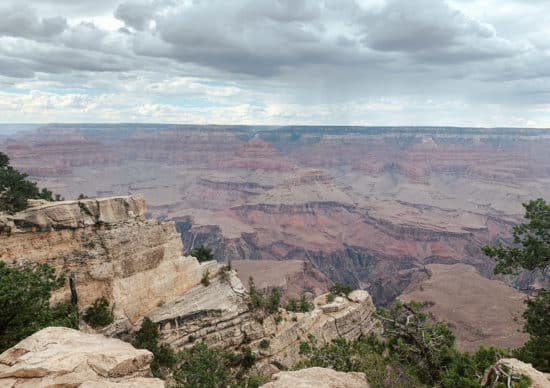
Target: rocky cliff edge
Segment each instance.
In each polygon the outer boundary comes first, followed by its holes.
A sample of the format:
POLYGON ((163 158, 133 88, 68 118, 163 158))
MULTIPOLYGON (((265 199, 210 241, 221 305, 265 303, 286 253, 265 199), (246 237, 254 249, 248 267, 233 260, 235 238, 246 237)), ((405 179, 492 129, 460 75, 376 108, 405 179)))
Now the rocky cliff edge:
MULTIPOLYGON (((195 258, 182 256, 183 248, 180 236, 176 231, 174 223, 145 219, 146 204, 142 196, 132 196, 43 203, 35 202, 27 209, 13 215, 0 215, 0 259, 14 265, 25 262, 41 262, 51 264, 57 272, 74 277, 78 298, 79 308, 84 308, 100 297, 105 296, 114 306, 115 319, 135 324, 149 311, 181 295, 198 284, 206 270, 215 273, 220 266, 214 262, 200 264, 195 258)), ((68 285, 54 294, 53 300, 69 299, 70 291, 68 285)))

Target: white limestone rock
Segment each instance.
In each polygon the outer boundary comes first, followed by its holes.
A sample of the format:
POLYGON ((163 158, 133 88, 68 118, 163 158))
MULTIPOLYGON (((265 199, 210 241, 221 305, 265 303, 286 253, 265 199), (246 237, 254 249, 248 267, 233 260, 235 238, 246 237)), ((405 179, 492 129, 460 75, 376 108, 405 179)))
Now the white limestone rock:
POLYGON ((146 350, 138 350, 127 343, 117 339, 108 338, 98 334, 87 334, 73 329, 58 327, 49 327, 38 332, 25 339, 13 347, 0 354, 0 386, 18 387, 31 386, 72 386, 95 387, 136 387, 157 388, 164 387, 164 381, 150 377, 150 364, 153 358, 152 353, 146 350))

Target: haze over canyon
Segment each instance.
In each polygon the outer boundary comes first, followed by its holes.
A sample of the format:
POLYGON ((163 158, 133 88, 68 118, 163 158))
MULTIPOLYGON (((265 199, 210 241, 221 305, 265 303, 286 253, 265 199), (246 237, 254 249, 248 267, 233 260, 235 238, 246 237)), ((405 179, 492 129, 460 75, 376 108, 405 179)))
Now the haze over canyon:
MULTIPOLYGON (((446 294, 444 279, 452 267, 452 279, 467 286, 483 275, 497 288, 505 286, 491 274, 492 265, 479 248, 484 244, 510 238, 510 228, 521 220, 523 213, 521 202, 550 194, 550 135, 546 130, 408 127, 279 127, 73 124, 61 125, 51 124, 5 137, 0 144, 0 150, 7 153, 16 167, 66 199, 73 199, 82 193, 91 197, 141 193, 149 203, 150 217, 174 220, 187 252, 202 244, 212 247, 216 260, 303 260, 307 262, 301 281, 305 288, 322 288, 327 278, 368 290, 377 304, 387 304, 397 297, 424 292, 423 299, 437 303, 446 294)), ((497 334, 490 329, 463 341, 476 345, 486 336, 498 335, 504 345, 522 342, 519 322, 497 334)), ((506 313, 511 322, 521 314, 523 294, 507 286, 507 292, 495 292, 511 308, 506 313)), ((547 279, 535 271, 507 281, 518 288, 540 287, 547 279)), ((458 316, 454 325, 464 326, 471 316, 458 316)), ((444 303, 453 310, 458 302, 452 297, 444 303)), ((437 315, 439 305, 431 311, 437 315)))

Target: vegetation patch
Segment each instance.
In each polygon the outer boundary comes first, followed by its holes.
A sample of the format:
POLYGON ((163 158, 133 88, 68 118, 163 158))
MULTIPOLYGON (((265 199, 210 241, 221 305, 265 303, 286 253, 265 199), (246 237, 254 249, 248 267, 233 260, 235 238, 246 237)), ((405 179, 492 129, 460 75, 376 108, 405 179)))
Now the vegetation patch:
POLYGON ((114 320, 113 312, 109 305, 109 301, 104 297, 102 297, 95 300, 91 306, 87 308, 83 316, 84 321, 94 328, 103 327, 111 324, 114 320))
MULTIPOLYGON (((153 353, 154 357, 150 367, 152 372, 155 377, 166 377, 166 376, 175 363, 175 355, 171 348, 167 345, 158 345, 159 334, 157 325, 147 317, 145 317, 140 329, 136 334, 132 343, 135 348, 142 349, 147 349, 153 353)), ((191 339, 192 336, 188 337, 191 339)))
POLYGON ((202 262, 214 260, 213 254, 211 249, 203 245, 200 245, 200 246, 196 248, 191 250, 188 255, 195 257, 200 262, 202 262))
POLYGON ((249 307, 251 310, 262 311, 266 314, 270 315, 278 312, 280 306, 281 300, 281 293, 280 289, 275 287, 265 291, 261 291, 256 288, 254 281, 251 276, 249 279, 249 307))
POLYGON ((53 201, 53 193, 45 188, 40 189, 35 183, 28 180, 28 174, 21 173, 12 167, 9 162, 9 157, 0 151, 0 212, 6 212, 11 214, 23 210, 27 207, 27 199, 43 199, 49 201, 53 201))
POLYGON ((285 308, 287 311, 292 312, 301 312, 303 313, 311 311, 313 307, 312 303, 308 301, 305 295, 306 294, 302 294, 299 299, 291 298, 289 299, 285 308))
POLYGON ((53 305, 49 303, 52 292, 62 287, 65 283, 65 277, 56 275, 51 265, 39 263, 27 264, 15 267, 8 267, 5 262, 0 261, 0 353, 7 349, 28 336, 48 326, 63 326, 78 329, 78 311, 69 301, 53 305))
POLYGON ((203 274, 203 275, 201 279, 201 284, 206 287, 210 285, 209 275, 209 271, 207 269, 203 274))

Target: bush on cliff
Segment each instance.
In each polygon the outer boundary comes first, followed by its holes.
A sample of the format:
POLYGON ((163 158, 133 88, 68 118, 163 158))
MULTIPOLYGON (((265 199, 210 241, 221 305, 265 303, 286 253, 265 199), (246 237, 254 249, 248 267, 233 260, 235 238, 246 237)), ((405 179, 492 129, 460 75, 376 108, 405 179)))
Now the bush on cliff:
POLYGON ((189 255, 195 257, 199 262, 203 262, 212 260, 214 259, 213 254, 211 249, 203 245, 200 245, 200 246, 194 249, 189 252, 189 255))
POLYGON ((101 327, 108 325, 112 323, 114 319, 113 314, 109 306, 109 302, 104 296, 95 300, 92 306, 88 307, 85 312, 83 317, 84 321, 94 328, 101 327))
POLYGON ((152 352, 154 356, 153 360, 150 366, 152 372, 155 377, 163 377, 166 370, 174 365, 175 361, 175 357, 174 353, 170 347, 166 345, 158 345, 159 335, 157 325, 147 317, 145 317, 140 329, 136 334, 133 343, 132 341, 133 346, 139 349, 146 349, 152 352))
POLYGON ((50 326, 64 326, 78 329, 78 317, 76 309, 68 302, 57 304, 52 306, 49 302, 52 292, 66 284, 63 276, 57 276, 51 266, 39 263, 27 264, 17 267, 8 267, 5 262, 0 261, 0 353, 26 337, 43 328, 50 326))
POLYGON ((209 347, 203 343, 199 343, 190 348, 181 350, 176 357, 176 364, 173 370, 173 378, 176 383, 176 387, 196 388, 209 387, 231 387, 256 388, 265 383, 267 379, 250 371, 256 360, 254 353, 247 347, 243 348, 241 353, 235 353, 221 348, 213 347, 209 347))
POLYGON ((313 307, 312 303, 308 301, 305 295, 306 294, 302 294, 298 300, 294 298, 289 298, 289 299, 285 308, 287 311, 292 312, 301 312, 303 313, 311 311, 313 307))
POLYGON ((52 192, 45 188, 39 189, 37 185, 27 179, 28 175, 20 172, 10 166, 8 156, 0 152, 0 212, 14 213, 26 209, 27 199, 44 199, 49 201, 53 200, 52 192))
POLYGON ((423 383, 431 384, 440 380, 440 372, 453 360, 455 336, 444 322, 430 322, 426 313, 422 311, 422 305, 416 301, 406 305, 397 301, 388 309, 379 309, 378 314, 383 323, 387 341, 386 345, 389 352, 400 362, 415 368, 416 374, 423 383))
POLYGON ((336 296, 343 296, 345 297, 353 291, 353 287, 352 287, 348 285, 344 285, 338 282, 337 282, 332 286, 331 286, 329 290, 331 294, 332 294, 336 296))
POLYGON ((255 285, 254 281, 251 276, 249 279, 249 301, 248 305, 251 310, 260 310, 268 314, 273 314, 277 312, 280 306, 281 298, 281 292, 279 288, 275 287, 268 290, 258 290, 255 285))
POLYGON ((371 387, 431 387, 436 386, 449 388, 462 387, 467 388, 479 387, 484 370, 504 354, 493 348, 481 348, 474 354, 460 352, 455 349, 454 336, 445 323, 429 321, 427 316, 421 309, 419 303, 404 304, 397 302, 391 308, 379 310, 379 315, 384 323, 385 334, 381 339, 373 335, 352 340, 341 338, 319 347, 314 336, 308 335, 308 341, 300 343, 300 352, 305 358, 295 368, 324 367, 346 372, 364 372, 371 387))
POLYGON ((231 379, 230 367, 233 361, 233 355, 229 352, 225 350, 217 348, 209 348, 203 343, 199 343, 191 348, 182 350, 177 356, 177 367, 175 368, 173 376, 178 386, 187 387, 226 387, 230 385, 231 379))

